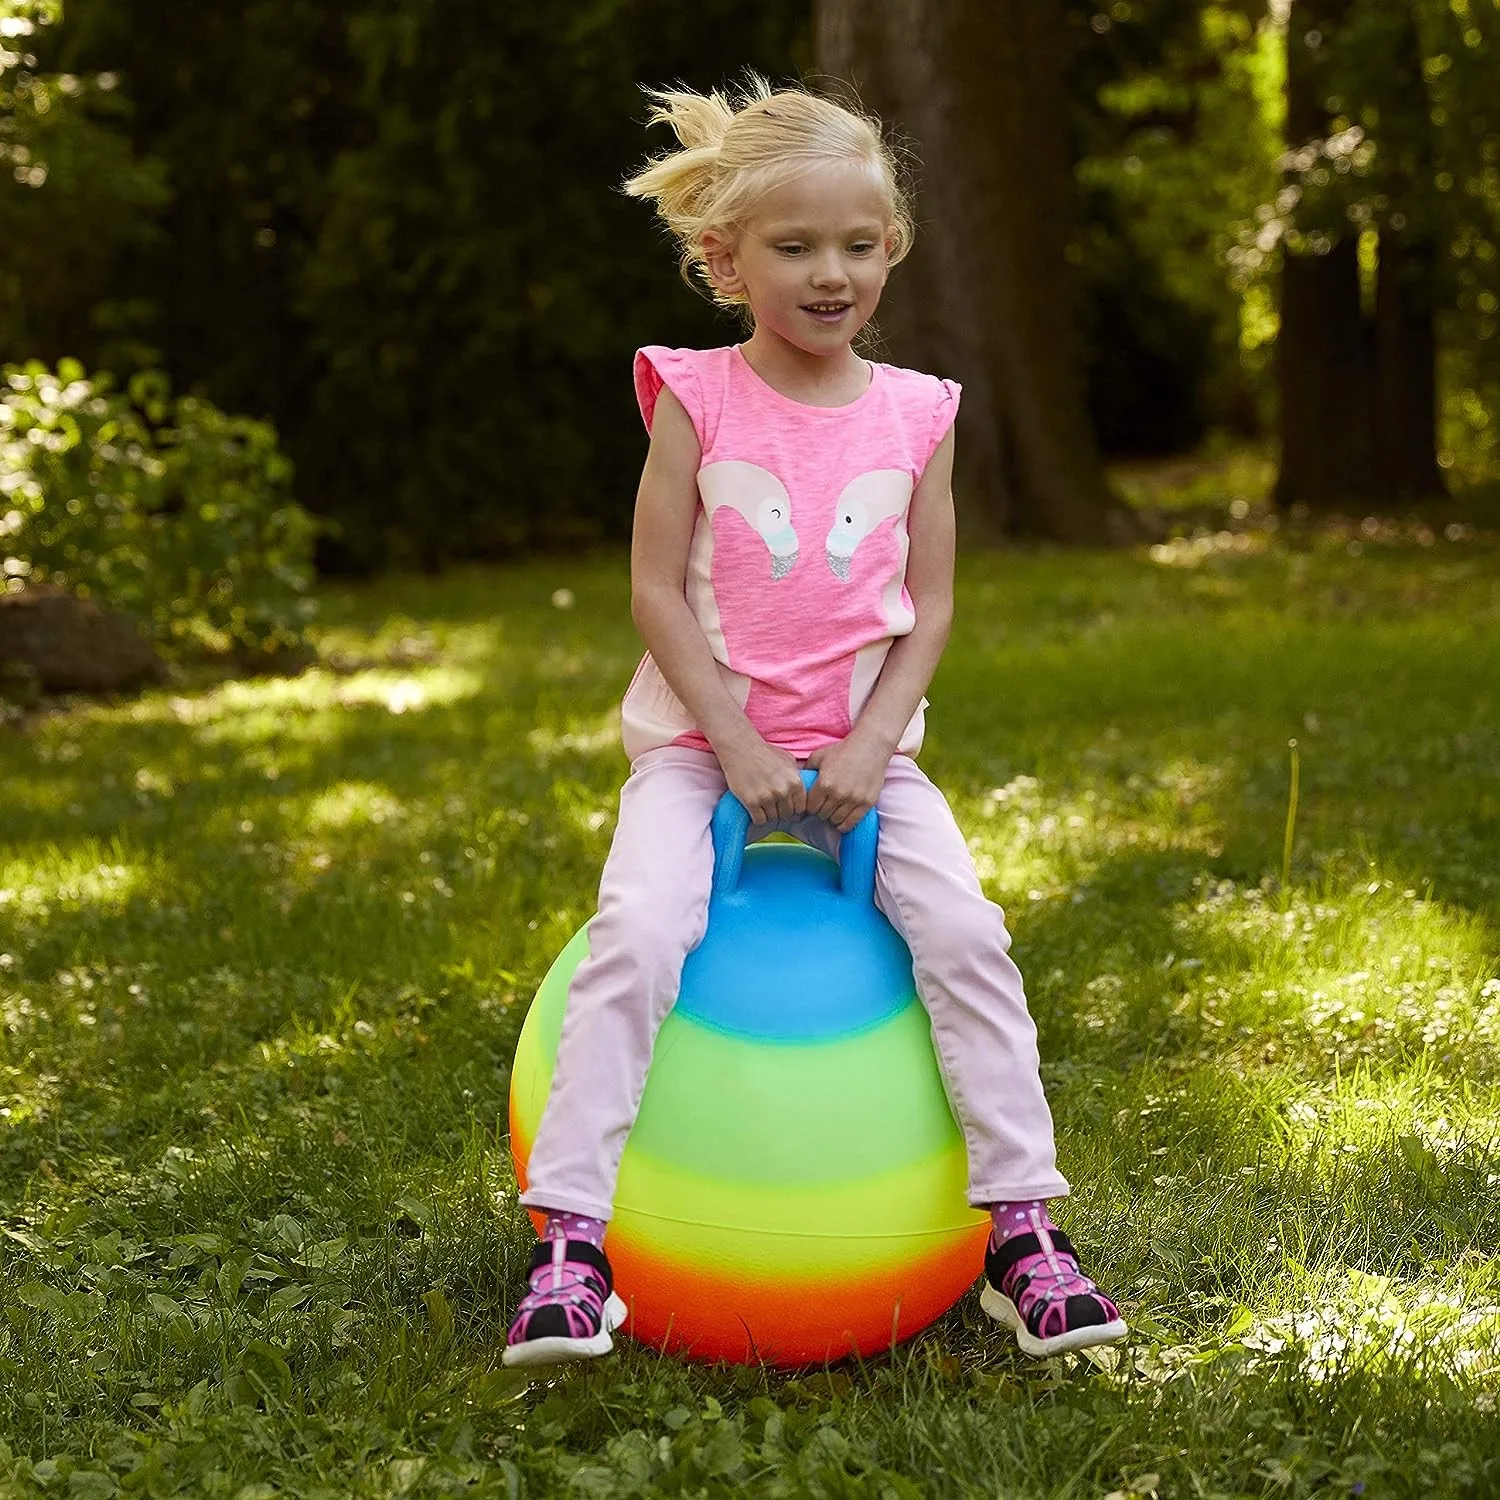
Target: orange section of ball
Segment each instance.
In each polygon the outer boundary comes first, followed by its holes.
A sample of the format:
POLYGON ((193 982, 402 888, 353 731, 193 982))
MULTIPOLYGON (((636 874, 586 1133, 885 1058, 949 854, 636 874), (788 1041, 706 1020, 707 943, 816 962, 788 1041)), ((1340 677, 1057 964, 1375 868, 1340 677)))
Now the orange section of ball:
POLYGON ((897 1269, 842 1282, 786 1277, 768 1282, 712 1274, 611 1237, 607 1244, 617 1286, 631 1313, 623 1331, 642 1344, 695 1359, 799 1366, 882 1352, 940 1317, 973 1281, 982 1267, 987 1227, 981 1224, 957 1241, 910 1260, 897 1269))

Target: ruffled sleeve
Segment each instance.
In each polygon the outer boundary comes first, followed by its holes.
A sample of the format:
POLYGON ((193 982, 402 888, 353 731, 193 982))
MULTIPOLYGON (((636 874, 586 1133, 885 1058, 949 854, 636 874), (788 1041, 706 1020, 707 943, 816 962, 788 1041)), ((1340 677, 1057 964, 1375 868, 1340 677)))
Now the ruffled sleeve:
POLYGON ((663 385, 668 386, 691 418, 701 446, 706 448, 706 410, 705 395, 698 365, 698 351, 647 345, 637 351, 634 360, 634 385, 642 416, 649 433, 652 427, 656 404, 663 385))
POLYGON ((948 379, 940 379, 935 382, 938 388, 926 450, 923 459, 924 471, 927 464, 956 419, 959 406, 962 388, 959 383, 948 379))

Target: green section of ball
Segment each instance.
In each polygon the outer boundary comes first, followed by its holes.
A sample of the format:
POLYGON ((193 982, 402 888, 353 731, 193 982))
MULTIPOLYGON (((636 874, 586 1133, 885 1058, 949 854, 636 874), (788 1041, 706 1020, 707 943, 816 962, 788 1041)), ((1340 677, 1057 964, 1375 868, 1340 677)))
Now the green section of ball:
POLYGON ((525 1139, 528 1150, 537 1130, 550 1086, 566 1005, 568 988, 578 965, 588 953, 588 923, 572 937, 551 965, 529 1007, 517 1045, 511 1077, 511 1112, 525 1139))
POLYGON ((910 1166, 842 1183, 753 1184, 702 1177, 628 1149, 622 1167, 611 1234, 628 1240, 644 1253, 673 1256, 706 1269, 736 1266, 759 1275, 838 1276, 890 1271, 988 1218, 966 1204, 967 1157, 961 1139, 955 1138, 947 1151, 910 1166))

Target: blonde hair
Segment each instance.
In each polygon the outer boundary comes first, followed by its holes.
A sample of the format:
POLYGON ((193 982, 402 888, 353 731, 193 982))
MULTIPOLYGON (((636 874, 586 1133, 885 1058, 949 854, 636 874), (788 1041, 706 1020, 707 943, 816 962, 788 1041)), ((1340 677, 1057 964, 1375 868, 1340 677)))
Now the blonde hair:
POLYGON ((706 96, 682 88, 642 90, 659 102, 651 109, 646 125, 670 124, 683 148, 657 157, 622 185, 626 195, 651 200, 679 245, 679 272, 690 287, 695 271, 719 306, 749 311, 745 293, 724 293, 712 282, 701 238, 707 230, 734 231, 743 228, 759 199, 817 165, 829 162, 866 163, 886 198, 890 265, 899 262, 910 250, 914 234, 910 198, 895 149, 883 139, 878 119, 799 87, 776 89, 761 75, 749 69, 733 100, 715 89, 706 96))

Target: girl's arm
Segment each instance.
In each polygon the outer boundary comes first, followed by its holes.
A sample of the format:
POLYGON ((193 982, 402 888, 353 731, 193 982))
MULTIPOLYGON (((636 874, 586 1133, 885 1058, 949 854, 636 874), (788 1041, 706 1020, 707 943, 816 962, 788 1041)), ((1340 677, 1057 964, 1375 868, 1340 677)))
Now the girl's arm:
POLYGON ((807 799, 807 809, 847 833, 879 798, 887 765, 932 678, 946 644, 952 620, 955 525, 951 485, 955 434, 951 426, 929 461, 914 492, 908 515, 909 548, 905 583, 917 616, 913 631, 893 641, 874 688, 849 735, 808 758, 820 773, 807 799))
POLYGON ((691 419, 670 388, 664 386, 658 395, 652 422, 650 446, 636 501, 631 554, 632 618, 659 670, 715 750, 729 786, 757 822, 770 822, 802 813, 807 799, 794 757, 766 743, 727 689, 704 634, 685 599, 685 575, 698 502, 697 472, 702 454, 691 419))

